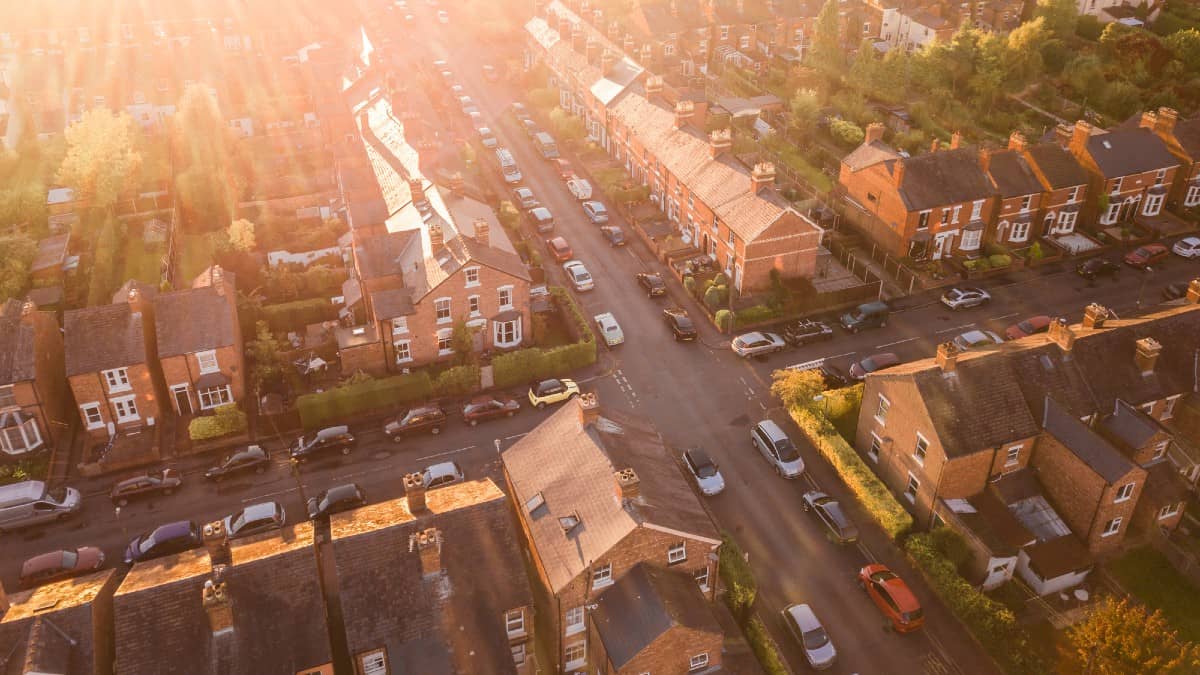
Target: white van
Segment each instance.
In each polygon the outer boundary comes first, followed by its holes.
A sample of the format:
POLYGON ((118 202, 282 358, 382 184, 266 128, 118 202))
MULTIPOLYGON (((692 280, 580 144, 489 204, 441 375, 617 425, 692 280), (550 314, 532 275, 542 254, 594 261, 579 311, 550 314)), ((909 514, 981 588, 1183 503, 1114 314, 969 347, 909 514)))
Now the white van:
POLYGON ((567 185, 568 189, 578 200, 583 201, 591 199, 592 193, 592 188, 589 182, 585 179, 576 177, 568 180, 567 185))
POLYGON ((505 182, 511 184, 519 183, 522 179, 521 173, 515 159, 509 150, 502 148, 496 149, 496 156, 499 162, 505 182))
POLYGON ((0 487, 0 532, 7 532, 39 524, 63 519, 79 510, 81 503, 81 494, 76 490, 70 487, 50 492, 43 481, 26 481, 0 487))

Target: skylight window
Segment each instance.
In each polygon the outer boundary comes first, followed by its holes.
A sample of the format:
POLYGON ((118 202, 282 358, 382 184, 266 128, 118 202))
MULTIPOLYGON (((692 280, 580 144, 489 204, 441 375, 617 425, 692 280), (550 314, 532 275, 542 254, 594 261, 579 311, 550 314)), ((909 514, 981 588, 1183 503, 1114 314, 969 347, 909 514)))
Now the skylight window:
POLYGON ((527 512, 532 512, 545 504, 544 496, 540 491, 526 501, 525 505, 527 512))
POLYGON ((573 512, 566 516, 559 517, 558 521, 564 532, 564 533, 568 533, 577 527, 578 527, 581 521, 576 512, 573 512))

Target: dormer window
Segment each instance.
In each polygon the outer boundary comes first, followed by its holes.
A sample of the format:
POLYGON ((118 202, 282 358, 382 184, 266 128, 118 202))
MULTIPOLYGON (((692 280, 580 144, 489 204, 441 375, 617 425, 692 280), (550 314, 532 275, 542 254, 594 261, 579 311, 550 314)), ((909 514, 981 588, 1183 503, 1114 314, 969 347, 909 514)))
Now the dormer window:
POLYGON ((128 376, 127 368, 119 368, 108 370, 102 372, 108 386, 109 392, 117 392, 126 391, 131 388, 128 376))

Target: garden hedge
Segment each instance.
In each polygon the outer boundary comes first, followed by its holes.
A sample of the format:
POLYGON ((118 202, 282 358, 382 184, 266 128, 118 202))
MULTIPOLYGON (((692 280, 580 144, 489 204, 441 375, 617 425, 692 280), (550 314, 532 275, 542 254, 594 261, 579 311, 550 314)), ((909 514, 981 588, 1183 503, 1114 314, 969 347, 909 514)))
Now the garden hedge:
POLYGON ((759 618, 755 617, 744 626, 744 633, 762 668, 769 675, 788 675, 789 671, 784 663, 777 646, 771 638, 764 624, 759 618))
POLYGON ((743 620, 749 617, 757 594, 756 581, 742 551, 729 534, 722 534, 722 546, 719 550, 720 558, 719 563, 720 575, 726 586, 726 602, 736 618, 743 620))
POLYGON ((303 425, 307 429, 314 429, 336 423, 341 423, 349 418, 365 413, 390 407, 396 407, 429 398, 433 391, 432 383, 426 371, 419 371, 414 373, 369 380, 361 383, 341 386, 322 392, 303 395, 297 399, 297 406, 303 425))
POLYGON ((466 395, 479 390, 480 386, 480 368, 476 365, 460 365, 442 371, 432 385, 434 395, 441 397, 466 395))
POLYGON ((756 305, 751 307, 736 311, 734 314, 734 319, 735 327, 739 327, 753 324, 778 318, 781 315, 779 310, 763 305, 756 305))
POLYGON ((878 476, 874 473, 827 419, 809 410, 791 409, 790 415, 809 440, 834 467, 839 475, 878 524, 895 540, 913 527, 913 518, 899 503, 878 476))
POLYGON ((331 303, 328 298, 316 298, 262 306, 262 318, 267 321, 268 325, 273 332, 283 333, 294 331, 303 334, 307 325, 337 319, 337 307, 331 303))
POLYGON ((196 441, 206 440, 243 432, 248 428, 248 421, 246 413, 233 404, 229 404, 218 407, 213 415, 197 417, 190 421, 188 429, 191 440, 196 441))

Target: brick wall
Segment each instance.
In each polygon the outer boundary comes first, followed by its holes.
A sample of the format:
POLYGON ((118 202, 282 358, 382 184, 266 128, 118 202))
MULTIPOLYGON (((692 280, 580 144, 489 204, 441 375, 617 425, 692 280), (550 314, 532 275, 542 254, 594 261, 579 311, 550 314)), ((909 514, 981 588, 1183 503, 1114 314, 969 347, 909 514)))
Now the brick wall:
POLYGON ((703 631, 688 627, 676 626, 666 631, 620 669, 615 668, 607 656, 595 628, 589 630, 589 662, 594 671, 608 675, 639 675, 645 673, 667 673, 676 674, 689 672, 691 657, 707 653, 709 669, 720 666, 724 634, 703 631))
POLYGON ((128 366, 127 371, 130 389, 111 393, 103 375, 99 372, 76 375, 69 378, 70 387, 78 406, 98 402, 103 423, 89 430, 87 421, 78 410, 84 430, 93 438, 102 439, 108 438, 107 424, 112 423, 118 432, 149 426, 151 419, 157 424, 162 417, 164 408, 160 406, 161 397, 156 384, 157 376, 152 367, 144 363, 128 366), (139 418, 118 423, 112 400, 133 395, 139 418))
POLYGON ((54 312, 39 312, 34 315, 35 337, 35 374, 36 396, 40 403, 43 419, 39 421, 43 432, 48 431, 55 444, 69 435, 70 397, 65 373, 64 350, 64 339, 54 312))
MULTIPOLYGON (((194 414, 202 412, 196 380, 202 376, 199 367, 199 363, 195 354, 186 354, 159 359, 161 366, 169 400, 167 406, 177 413, 188 413, 189 411, 180 411, 176 394, 171 389, 174 385, 188 384, 187 396, 190 402, 190 413, 194 414)), ((245 395, 245 366, 242 351, 238 346, 231 345, 215 349, 219 371, 229 380, 233 402, 240 403, 245 395)))

